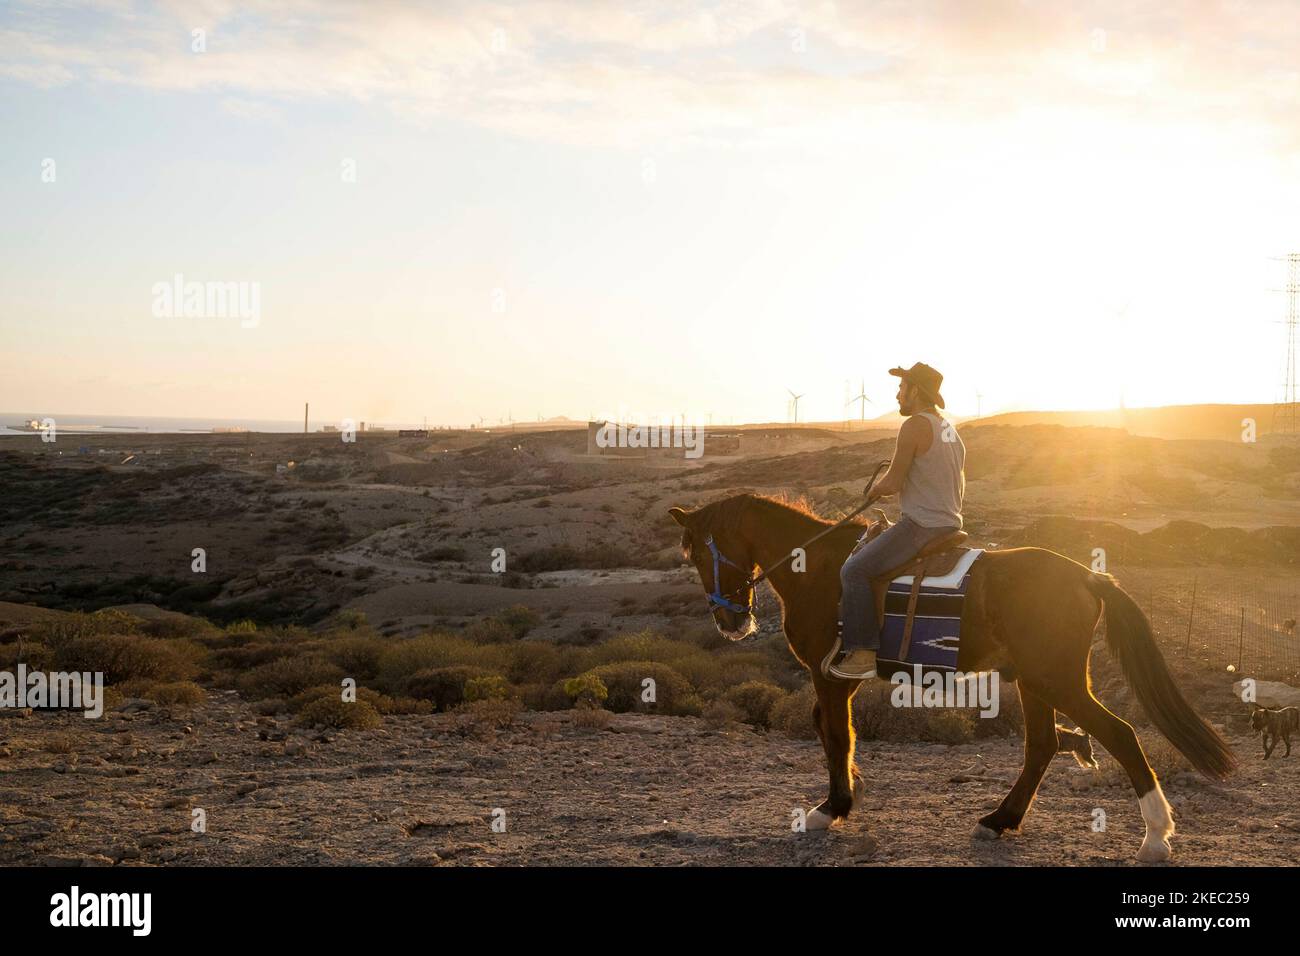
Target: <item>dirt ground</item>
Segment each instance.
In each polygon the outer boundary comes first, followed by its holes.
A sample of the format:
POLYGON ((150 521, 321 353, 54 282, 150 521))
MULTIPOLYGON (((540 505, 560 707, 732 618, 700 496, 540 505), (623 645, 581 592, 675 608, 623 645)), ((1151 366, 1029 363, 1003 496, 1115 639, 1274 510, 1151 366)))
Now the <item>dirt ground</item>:
MULTIPOLYGON (((568 713, 523 714, 515 726, 488 738, 458 734, 454 715, 388 717, 382 729, 323 733, 298 731, 286 721, 257 716, 232 692, 215 692, 189 713, 128 706, 99 720, 48 712, 0 720, 0 781, 6 796, 0 811, 0 864, 57 865, 997 865, 1131 865, 1143 829, 1136 801, 1114 762, 1102 752, 1100 770, 1083 770, 1065 755, 1056 758, 1022 832, 991 843, 970 838, 974 822, 999 802, 1020 767, 1019 742, 1008 738, 958 745, 858 743, 858 761, 871 787, 863 810, 829 833, 793 833, 794 810, 812 808, 825 794, 820 745, 738 726, 715 731, 698 719, 621 714, 605 731, 574 727, 568 713), (206 813, 206 833, 190 829, 196 807, 206 813), (1098 807, 1107 815, 1104 833, 1091 828, 1098 807)), ((1300 814, 1293 795, 1300 780, 1300 747, 1291 759, 1260 760, 1256 739, 1232 737, 1243 768, 1224 786, 1178 772, 1164 781, 1179 826, 1173 865, 1293 865, 1300 860, 1300 814)))

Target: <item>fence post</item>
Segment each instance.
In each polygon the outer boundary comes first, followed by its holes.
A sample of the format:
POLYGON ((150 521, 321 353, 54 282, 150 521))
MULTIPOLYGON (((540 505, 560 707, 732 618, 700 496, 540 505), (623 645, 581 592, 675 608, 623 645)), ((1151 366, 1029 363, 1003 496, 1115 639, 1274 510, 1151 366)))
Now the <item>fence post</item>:
POLYGON ((1238 648, 1237 671, 1240 675, 1242 667, 1242 645, 1244 634, 1244 625, 1245 607, 1240 607, 1239 634, 1239 643, 1238 648))
POLYGON ((1185 656, 1190 656, 1190 641, 1192 633, 1197 594, 1198 576, 1194 576, 1193 588, 1187 630, 1187 635, 1185 651, 1185 656))

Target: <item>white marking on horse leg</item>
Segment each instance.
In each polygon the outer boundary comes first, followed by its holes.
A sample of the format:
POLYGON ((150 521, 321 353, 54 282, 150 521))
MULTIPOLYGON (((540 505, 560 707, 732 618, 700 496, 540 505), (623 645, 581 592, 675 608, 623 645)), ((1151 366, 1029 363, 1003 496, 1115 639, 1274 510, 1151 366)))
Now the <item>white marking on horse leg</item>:
POLYGON ((1145 838, 1136 858, 1141 862, 1162 862, 1170 859, 1172 852, 1169 840, 1175 829, 1172 811, 1157 780, 1153 789, 1139 799, 1139 804, 1146 827, 1145 838))
POLYGON ((835 823, 835 819, 830 815, 817 808, 810 811, 806 816, 805 823, 805 827, 807 831, 817 831, 829 829, 835 823))

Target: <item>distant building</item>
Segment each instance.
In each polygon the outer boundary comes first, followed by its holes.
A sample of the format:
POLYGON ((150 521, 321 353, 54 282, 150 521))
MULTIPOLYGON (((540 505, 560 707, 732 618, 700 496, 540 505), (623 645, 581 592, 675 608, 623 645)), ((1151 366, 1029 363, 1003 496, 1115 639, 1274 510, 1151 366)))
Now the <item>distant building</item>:
POLYGON ((430 432, 426 429, 399 429, 398 436, 404 438, 427 438, 430 432))

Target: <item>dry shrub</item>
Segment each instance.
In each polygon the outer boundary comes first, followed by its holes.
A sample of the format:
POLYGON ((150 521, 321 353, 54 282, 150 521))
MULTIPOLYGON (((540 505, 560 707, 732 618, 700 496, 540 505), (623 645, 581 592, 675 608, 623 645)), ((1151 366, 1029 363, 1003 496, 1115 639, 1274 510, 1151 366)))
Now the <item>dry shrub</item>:
POLYGON ((784 690, 771 683, 756 680, 746 682, 730 688, 723 694, 722 701, 732 705, 739 710, 743 721, 760 728, 766 729, 770 727, 772 710, 789 695, 784 690))
POLYGON ((56 733, 45 738, 41 745, 42 749, 48 753, 65 755, 73 753, 75 749, 75 740, 72 734, 66 733, 56 733))
POLYGON ((975 739, 975 724, 978 719, 977 712, 968 709, 946 708, 936 708, 921 711, 922 720, 920 739, 928 741, 953 745, 970 742, 975 739))
POLYGON ((484 699, 466 703, 454 709, 453 731, 465 736, 488 737, 493 736, 498 731, 510 728, 515 723, 522 708, 517 701, 506 699, 484 699))
POLYGON ((133 679, 145 679, 161 682, 188 680, 198 671, 198 662, 207 655, 204 649, 185 640, 165 640, 134 635, 108 634, 93 634, 59 641, 55 647, 55 669, 64 671, 103 672, 105 684, 114 684, 133 679))
POLYGON ((378 662, 377 685, 389 693, 399 693, 408 679, 420 671, 457 666, 474 666, 481 672, 502 672, 510 661, 511 647, 503 645, 481 645, 462 636, 443 633, 433 633, 391 644, 384 649, 378 662))
MULTIPOLYGON (((311 687, 295 695, 283 704, 290 713, 298 713, 317 700, 326 699, 337 699, 342 701, 342 684, 324 684, 311 687)), ((370 705, 381 715, 397 712, 397 704, 392 698, 366 687, 356 687, 356 700, 370 705)))
POLYGON ((155 684, 143 695, 152 699, 160 705, 172 707, 186 708, 195 706, 203 702, 206 698, 206 694, 200 686, 190 681, 180 681, 155 684))
POLYGON ((770 713, 769 719, 771 728, 793 738, 807 740, 818 738, 813 722, 813 708, 817 699, 815 690, 812 684, 808 683, 776 703, 770 713))
POLYGON ((16 672, 16 666, 21 660, 29 670, 49 670, 54 660, 54 650, 47 645, 39 642, 25 641, 0 646, 0 670, 16 672))
POLYGON ((212 624, 203 618, 189 617, 167 617, 141 622, 138 631, 149 636, 164 639, 186 638, 199 640, 216 635, 220 631, 212 624))
POLYGON ((510 629, 516 639, 522 638, 541 623, 541 615, 533 609, 524 605, 514 605, 498 613, 495 618, 510 629))
POLYGON ((730 688, 755 681, 771 682, 771 671, 763 654, 752 652, 713 652, 701 651, 694 655, 672 662, 672 666, 681 673, 703 694, 716 696, 730 688))
POLYGON ((612 714, 604 709, 587 707, 574 708, 572 720, 575 727, 586 731, 601 731, 607 729, 612 721, 612 714))
POLYGON ((1167 778, 1182 773, 1197 773, 1188 760, 1167 740, 1158 734, 1150 734, 1142 744, 1148 762, 1158 777, 1167 778))
POLYGON ((256 700, 272 697, 290 698, 308 688, 323 684, 333 684, 337 686, 344 674, 337 666, 321 658, 307 655, 299 657, 278 659, 262 665, 239 677, 236 685, 241 694, 247 699, 256 700))
POLYGON ((338 729, 369 729, 380 726, 382 720, 377 710, 367 702, 359 699, 354 702, 345 702, 337 697, 322 697, 304 706, 295 721, 302 726, 338 729))
POLYGON ((477 644, 503 644, 512 642, 516 639, 516 635, 508 625, 496 618, 481 618, 471 623, 466 629, 464 633, 465 638, 477 644))
POLYGON ((255 641, 237 646, 225 647, 212 651, 209 658, 211 666, 216 669, 244 672, 273 661, 297 656, 302 653, 302 648, 293 644, 285 643, 273 643, 262 641, 255 641))
POLYGON ((91 613, 76 612, 57 621, 41 623, 33 630, 47 637, 49 643, 58 643, 79 638, 105 634, 127 634, 139 632, 143 623, 139 618, 118 610, 105 609, 91 613))
POLYGON ((703 710, 703 718, 708 726, 714 729, 721 729, 745 721, 746 713, 737 705, 722 699, 717 699, 707 704, 703 710))
POLYGON ((554 644, 538 641, 522 641, 514 645, 504 673, 510 681, 517 684, 534 683, 548 686, 567 674, 580 670, 583 666, 579 661, 580 652, 572 648, 560 647, 554 644))
POLYGON ((390 643, 380 637, 349 635, 327 641, 322 648, 322 654, 326 659, 340 668, 346 675, 358 680, 372 680, 377 676, 381 656, 390 643))

